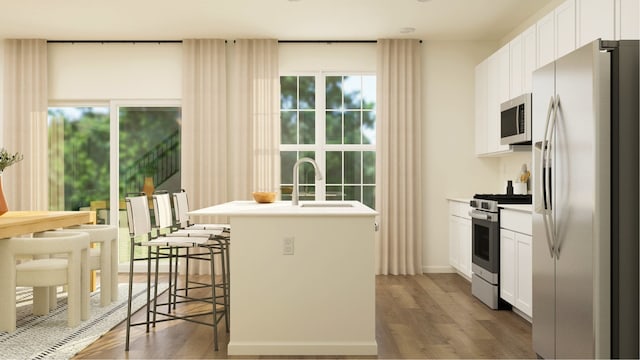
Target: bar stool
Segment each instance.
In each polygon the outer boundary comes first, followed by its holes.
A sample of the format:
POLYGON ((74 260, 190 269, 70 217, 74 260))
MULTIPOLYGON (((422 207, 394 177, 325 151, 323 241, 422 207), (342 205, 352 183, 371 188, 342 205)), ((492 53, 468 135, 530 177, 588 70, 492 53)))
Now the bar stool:
POLYGON ((200 236, 188 234, 162 234, 163 231, 167 231, 171 223, 171 210, 168 194, 161 196, 154 194, 154 214, 156 222, 156 227, 152 229, 150 219, 148 198, 144 195, 126 198, 127 216, 131 241, 129 287, 129 299, 127 319, 127 326, 125 350, 129 351, 130 335, 130 327, 145 324, 147 333, 151 325, 155 326, 159 322, 181 319, 213 327, 215 351, 218 351, 218 338, 217 325, 225 315, 226 306, 219 310, 216 300, 217 296, 215 282, 215 257, 217 249, 206 244, 211 241, 209 236, 200 236), (158 295, 157 291, 159 259, 168 259, 170 266, 168 278, 172 279, 172 262, 180 257, 178 249, 205 247, 208 251, 207 258, 199 257, 203 254, 189 255, 189 258, 196 258, 209 261, 212 270, 211 295, 203 298, 184 298, 185 301, 199 301, 208 303, 212 306, 211 311, 189 313, 180 315, 171 312, 172 299, 171 294, 167 303, 157 303, 158 295), (147 294, 146 321, 137 323, 131 323, 132 283, 133 279, 134 261, 147 261, 147 294), (154 278, 154 294, 151 298, 151 283, 152 259, 155 263, 154 278), (147 249, 147 257, 136 256, 135 249, 142 247, 147 249), (206 322, 198 318, 205 316, 213 316, 213 320, 206 322), (161 310, 164 305, 168 308, 167 312, 161 310), (169 219, 169 226, 165 223, 169 219))

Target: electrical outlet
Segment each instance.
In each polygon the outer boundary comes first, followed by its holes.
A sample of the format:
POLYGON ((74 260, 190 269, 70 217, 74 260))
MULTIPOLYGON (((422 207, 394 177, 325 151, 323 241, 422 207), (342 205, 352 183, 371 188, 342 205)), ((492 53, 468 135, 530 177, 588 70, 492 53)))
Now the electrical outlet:
POLYGON ((293 255, 294 253, 294 237, 286 237, 284 238, 283 239, 283 247, 282 252, 283 250, 283 255, 293 255))

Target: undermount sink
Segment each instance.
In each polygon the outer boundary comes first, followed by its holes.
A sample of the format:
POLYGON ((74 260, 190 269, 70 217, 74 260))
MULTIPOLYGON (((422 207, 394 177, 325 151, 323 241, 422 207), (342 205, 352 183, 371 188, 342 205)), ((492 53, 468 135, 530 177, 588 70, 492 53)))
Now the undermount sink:
POLYGON ((310 203, 305 203, 298 205, 301 207, 305 207, 326 208, 344 208, 353 207, 353 205, 349 203, 343 203, 339 202, 333 203, 326 203, 328 202, 322 203, 316 203, 312 202, 310 203))

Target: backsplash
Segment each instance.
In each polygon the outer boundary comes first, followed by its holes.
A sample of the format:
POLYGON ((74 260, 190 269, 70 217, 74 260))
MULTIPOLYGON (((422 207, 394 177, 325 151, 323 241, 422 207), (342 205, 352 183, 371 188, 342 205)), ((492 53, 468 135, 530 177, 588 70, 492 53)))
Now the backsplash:
MULTIPOLYGON (((509 180, 513 181, 514 185, 518 182, 521 171, 522 164, 526 164, 528 172, 531 172, 531 167, 532 157, 530 152, 516 152, 506 156, 501 157, 499 166, 500 172, 498 188, 498 193, 506 193, 507 181, 509 180)), ((531 193, 531 179, 528 180, 527 193, 531 193)))

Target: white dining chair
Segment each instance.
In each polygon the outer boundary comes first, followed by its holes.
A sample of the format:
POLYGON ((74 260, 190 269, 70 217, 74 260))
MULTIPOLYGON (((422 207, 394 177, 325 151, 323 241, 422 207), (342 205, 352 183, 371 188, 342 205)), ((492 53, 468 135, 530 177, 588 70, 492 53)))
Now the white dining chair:
POLYGON ((91 246, 98 243, 99 247, 90 247, 89 252, 89 267, 90 271, 100 270, 100 292, 101 306, 107 306, 112 302, 118 300, 118 228, 111 225, 98 224, 98 225, 87 224, 85 225, 78 225, 58 230, 68 232, 86 232, 90 237, 91 246))
POLYGON ((21 237, 4 239, 0 240, 0 270, 2 274, 0 278, 0 308, 2 312, 0 318, 0 331, 12 332, 16 330, 16 300, 15 287, 21 286, 34 288, 34 313, 47 313, 51 307, 49 303, 49 291, 53 286, 67 285, 68 290, 67 309, 67 322, 69 327, 74 327, 89 317, 89 279, 88 260, 89 234, 66 232, 46 232, 46 237, 21 237), (29 256, 34 258, 17 264, 16 259, 25 256, 29 256), (49 257, 56 254, 65 254, 65 258, 49 257))

